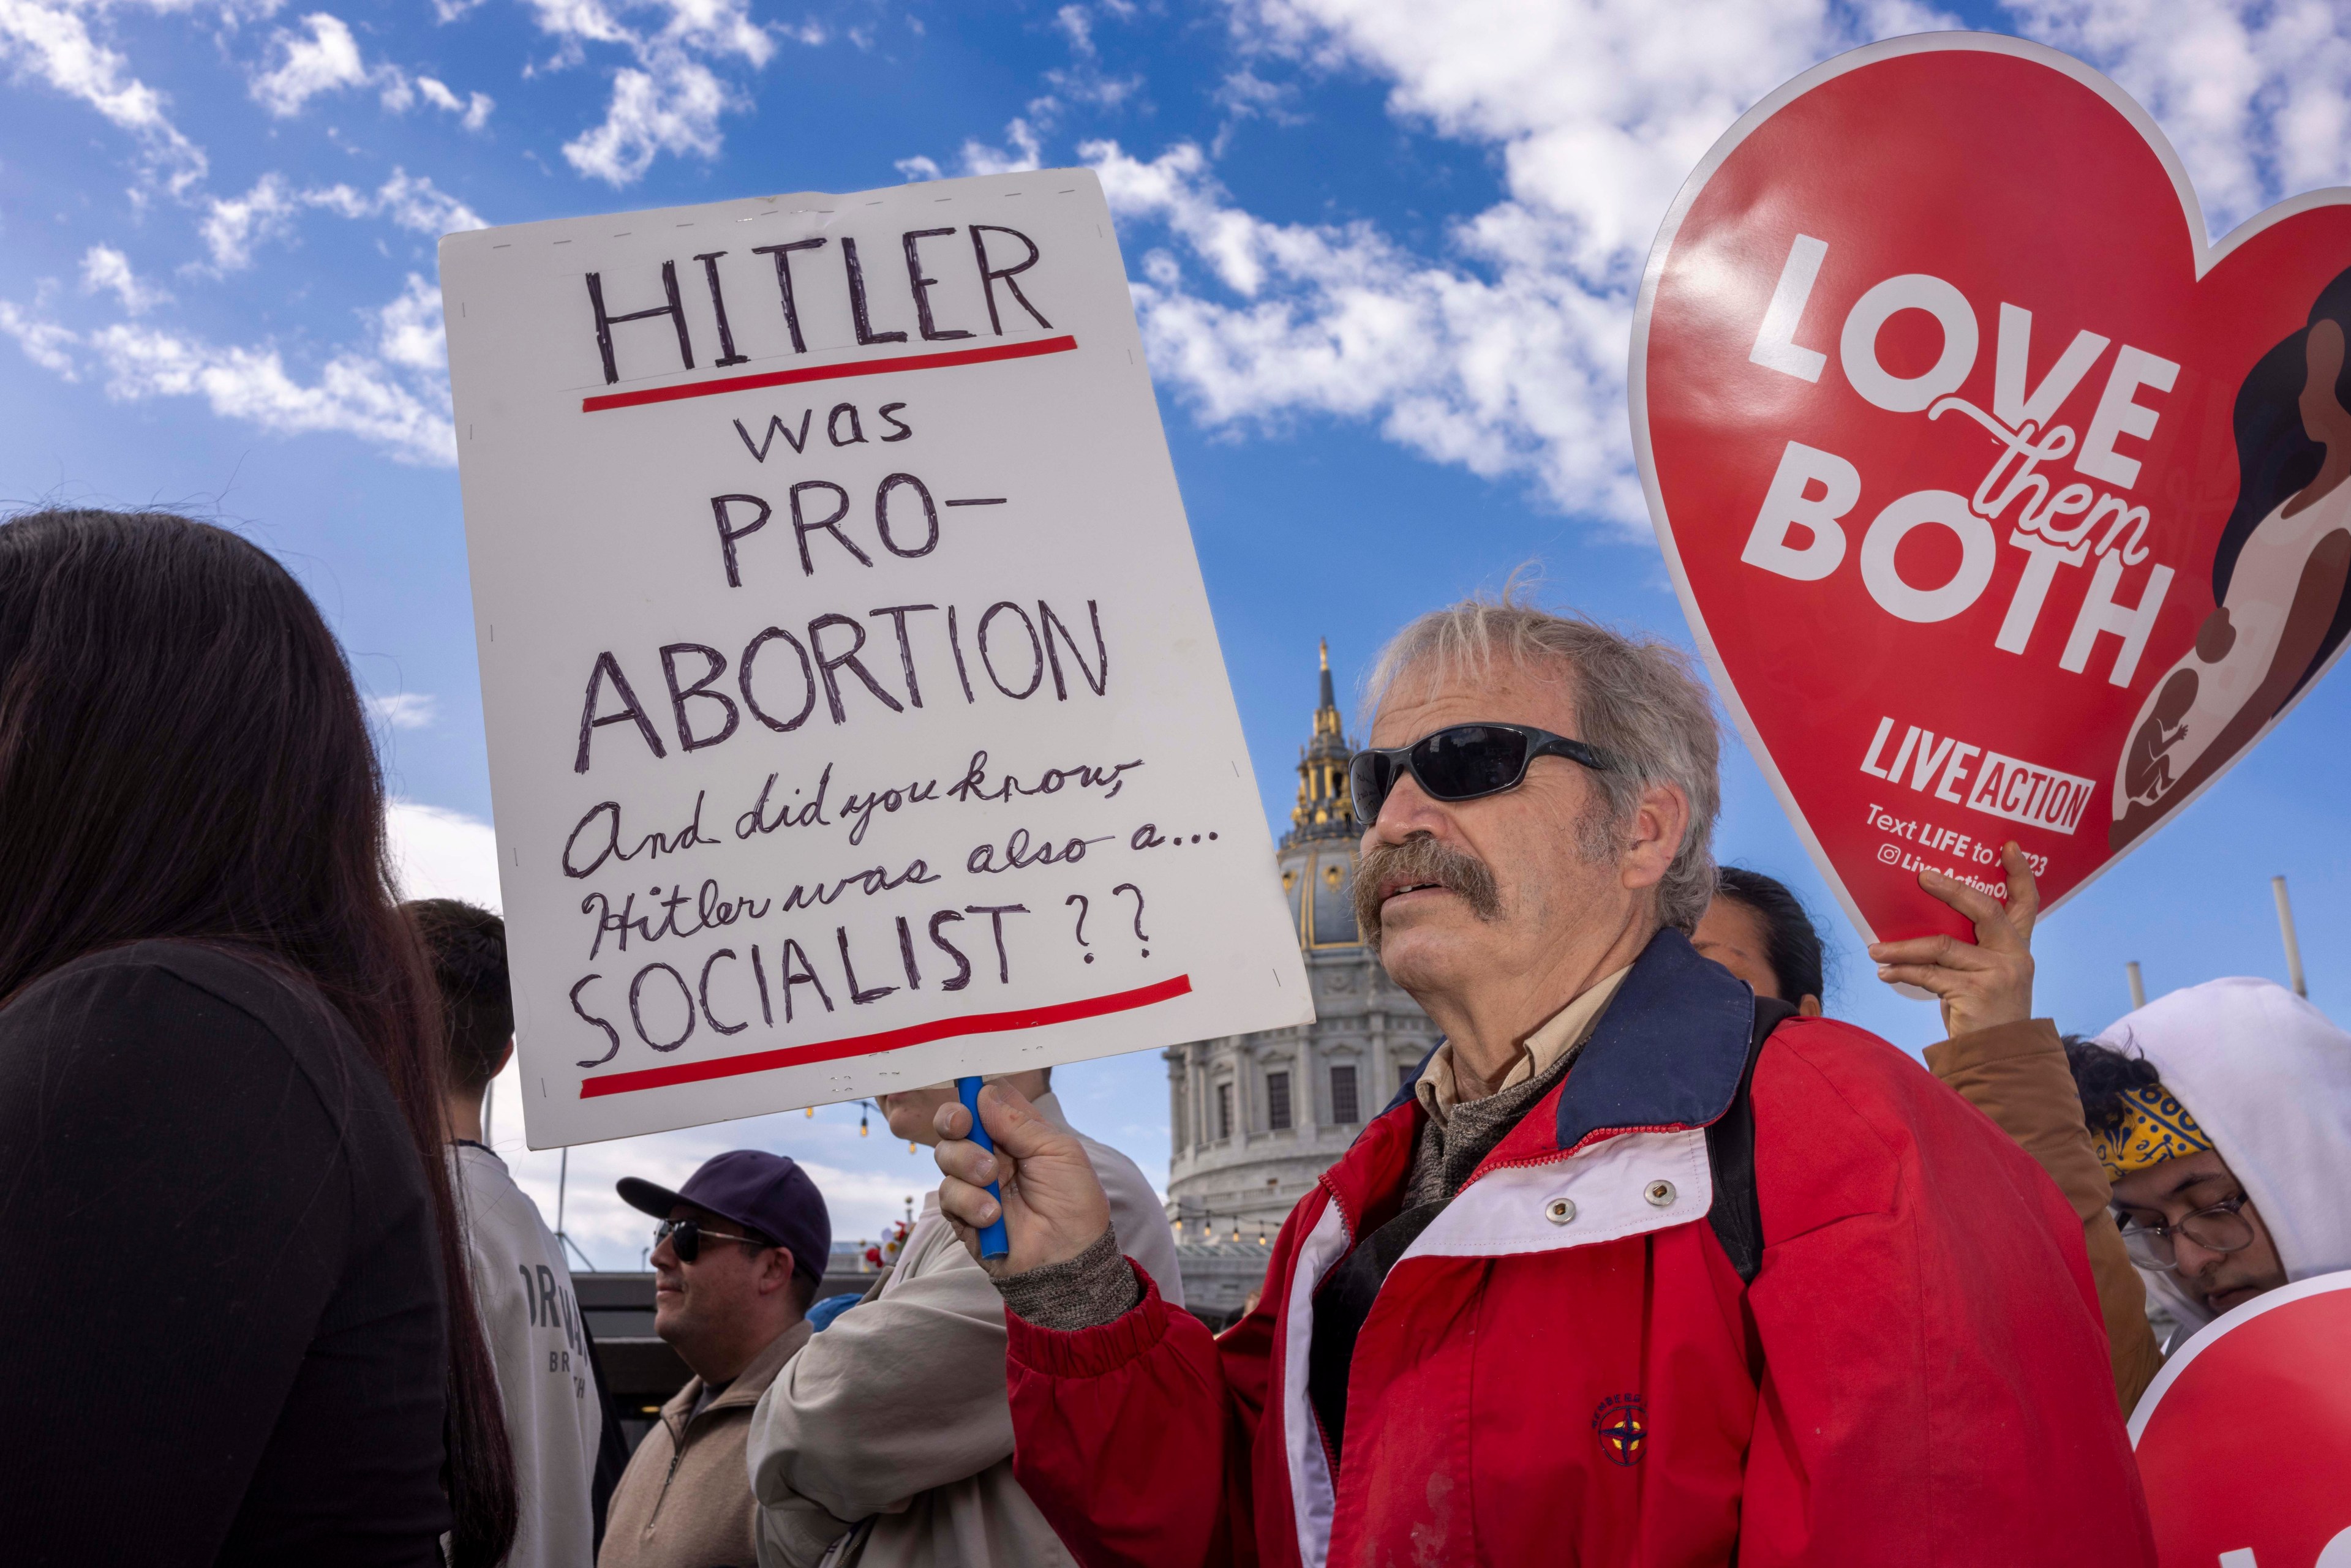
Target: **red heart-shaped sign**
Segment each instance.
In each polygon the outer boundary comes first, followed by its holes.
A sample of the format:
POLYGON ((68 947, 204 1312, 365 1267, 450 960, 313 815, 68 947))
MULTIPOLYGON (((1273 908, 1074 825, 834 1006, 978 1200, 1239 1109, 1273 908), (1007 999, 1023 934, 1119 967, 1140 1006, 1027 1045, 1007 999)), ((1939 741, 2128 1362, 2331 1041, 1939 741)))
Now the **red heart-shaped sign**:
POLYGON ((1740 728, 1850 915, 1875 938, 1967 926, 1917 887, 1919 868, 1943 870, 2005 894, 1998 847, 2012 837, 2032 860, 2046 904, 2074 892, 2191 800, 2260 738, 2339 654, 2351 613, 2351 191, 2298 197, 2212 244, 2178 157, 2142 110, 2106 78, 2053 50, 1990 35, 1937 35, 1880 44, 1834 59, 1773 93, 1719 142, 1679 195, 1652 253, 1640 299, 1630 368, 1633 429, 1655 523, 1691 624, 1740 728))
POLYGON ((2129 1427, 2156 1534, 2160 1568, 2239 1568, 2244 1564, 2340 1568, 2351 1552, 2351 1272, 2334 1272, 2304 1280, 2248 1301, 2203 1329, 2170 1357, 2133 1413, 2129 1427))

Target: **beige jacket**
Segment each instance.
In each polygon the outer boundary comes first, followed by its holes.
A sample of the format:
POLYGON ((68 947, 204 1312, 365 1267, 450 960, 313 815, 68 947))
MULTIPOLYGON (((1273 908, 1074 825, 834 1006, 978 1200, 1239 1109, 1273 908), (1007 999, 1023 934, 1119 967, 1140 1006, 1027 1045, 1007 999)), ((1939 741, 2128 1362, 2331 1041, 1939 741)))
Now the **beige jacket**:
POLYGON ((753 1503, 747 1474, 746 1442, 755 1407, 789 1359, 810 1340, 810 1330, 804 1320, 785 1332, 698 1415, 693 1410, 705 1385, 697 1375, 663 1406, 659 1420, 638 1447, 610 1500, 606 1531, 597 1568, 752 1568, 757 1559, 753 1503))
POLYGON ((2084 1222, 2085 1245, 2106 1328, 2120 1406, 2127 1415, 2162 1365, 2163 1354, 2146 1314, 2146 1287, 2126 1252, 2109 1205, 2111 1188, 2093 1149, 2060 1037, 2050 1019, 2035 1019, 1970 1032, 1925 1049, 1928 1069, 1997 1124, 2049 1174, 2084 1222))
MULTIPOLYGON (((1013 1434, 1006 1389, 1006 1311, 1002 1299, 940 1215, 934 1191, 893 1269, 875 1295, 838 1317, 789 1364, 761 1400, 752 1419, 748 1450, 752 1489, 758 1498, 758 1562, 767 1568, 1061 1568, 1074 1562, 1012 1474, 1013 1434)), ((1121 1249, 1144 1269, 1172 1305, 1183 1302, 1172 1233, 1155 1194, 1131 1159, 1079 1134, 1104 1187, 1121 1249)), ((1054 1095, 1035 1102, 1041 1114, 1069 1131, 1054 1095)))

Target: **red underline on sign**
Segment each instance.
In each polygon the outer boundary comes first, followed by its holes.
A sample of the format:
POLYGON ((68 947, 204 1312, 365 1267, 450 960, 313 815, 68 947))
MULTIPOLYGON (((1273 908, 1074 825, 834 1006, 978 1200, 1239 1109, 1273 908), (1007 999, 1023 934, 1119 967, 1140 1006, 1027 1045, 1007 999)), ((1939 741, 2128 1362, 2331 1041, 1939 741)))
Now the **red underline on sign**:
POLYGON ((844 1039, 604 1075, 581 1081, 580 1094, 584 1099, 725 1078, 920 1045, 945 1039, 1039 1028, 1140 1009, 1190 993, 1192 987, 1187 974, 1144 987, 1102 996, 1028 1009, 950 1018, 844 1039))
POLYGON ((992 345, 974 349, 810 366, 583 398, 582 412, 596 412, 814 382, 1015 360, 1075 350, 1075 337, 1063 335, 1049 339, 992 345))

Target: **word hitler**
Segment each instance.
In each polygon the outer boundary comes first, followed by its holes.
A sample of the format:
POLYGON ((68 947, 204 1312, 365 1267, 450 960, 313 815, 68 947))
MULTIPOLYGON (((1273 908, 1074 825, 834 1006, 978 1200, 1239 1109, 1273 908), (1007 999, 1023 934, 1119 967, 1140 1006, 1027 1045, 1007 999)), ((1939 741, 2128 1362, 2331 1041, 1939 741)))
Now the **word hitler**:
MULTIPOLYGON (((938 604, 888 605, 867 612, 868 618, 891 622, 905 691, 903 701, 860 656, 869 638, 865 625, 846 613, 825 613, 807 622, 804 636, 771 624, 752 637, 732 662, 717 648, 695 643, 665 643, 657 653, 679 750, 689 753, 722 744, 737 734, 746 712, 773 732, 797 731, 815 712, 820 689, 832 724, 848 723, 844 673, 893 714, 925 706, 909 618, 940 612, 938 604), (738 701, 716 686, 732 668, 738 701), (790 693, 789 679, 795 669, 803 681, 802 692, 790 693), (700 668, 684 680, 681 664, 700 668)), ((1040 692, 1050 673, 1055 701, 1069 701, 1073 674, 1096 696, 1105 695, 1110 671, 1097 601, 1088 599, 1079 630, 1091 632, 1092 662, 1070 622, 1040 598, 1033 619, 1026 607, 1010 600, 992 603, 969 623, 956 605, 946 606, 942 631, 958 685, 967 705, 978 702, 974 671, 1005 698, 1023 702, 1040 692), (1019 668, 1024 652, 1030 667, 1019 668)), ((599 652, 586 682, 573 770, 589 773, 595 731, 607 726, 631 725, 656 759, 668 756, 667 747, 617 655, 610 650, 599 652), (613 712, 598 711, 615 698, 620 705, 613 712)))
MULTIPOLYGON (((1018 278, 1041 260, 1040 247, 1025 234, 998 225, 967 225, 969 247, 993 335, 1005 334, 998 286, 1041 328, 1052 325, 1022 289, 1018 278), (1012 265, 1000 265, 1016 240, 1026 252, 1012 265), (990 235, 1000 236, 991 252, 990 235)), ((666 319, 672 325, 682 369, 695 370, 696 361, 674 260, 664 260, 660 269, 664 304, 616 315, 608 308, 602 274, 590 271, 583 275, 605 383, 621 380, 612 330, 616 326, 666 319)), ((926 275, 921 243, 955 236, 953 226, 906 231, 899 238, 920 337, 931 342, 976 337, 975 329, 939 325, 929 292, 941 279, 926 275)), ((794 353, 809 352, 792 267, 794 254, 819 251, 832 242, 822 236, 752 248, 751 255, 772 257, 783 322, 794 353)), ((855 237, 842 236, 836 250, 844 270, 851 326, 861 347, 908 341, 906 330, 874 330, 863 267, 855 237)), ((721 352, 715 369, 749 362, 750 356, 738 353, 717 262, 729 253, 713 250, 692 257, 702 266, 721 352)))

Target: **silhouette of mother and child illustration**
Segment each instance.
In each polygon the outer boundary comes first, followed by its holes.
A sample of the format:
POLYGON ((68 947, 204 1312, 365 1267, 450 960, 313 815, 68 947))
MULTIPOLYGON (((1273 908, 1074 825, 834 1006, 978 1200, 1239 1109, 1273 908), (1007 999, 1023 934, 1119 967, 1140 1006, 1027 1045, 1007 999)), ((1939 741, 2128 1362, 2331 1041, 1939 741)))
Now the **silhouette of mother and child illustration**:
POLYGON ((2122 849, 2228 765, 2325 669, 2351 629, 2351 269, 2321 291, 2304 326, 2266 352, 2242 382, 2232 413, 2240 470, 2239 497, 2216 547, 2211 577, 2217 608, 2201 622, 2191 647, 2156 685, 2134 724, 2118 766, 2110 844, 2122 849))

